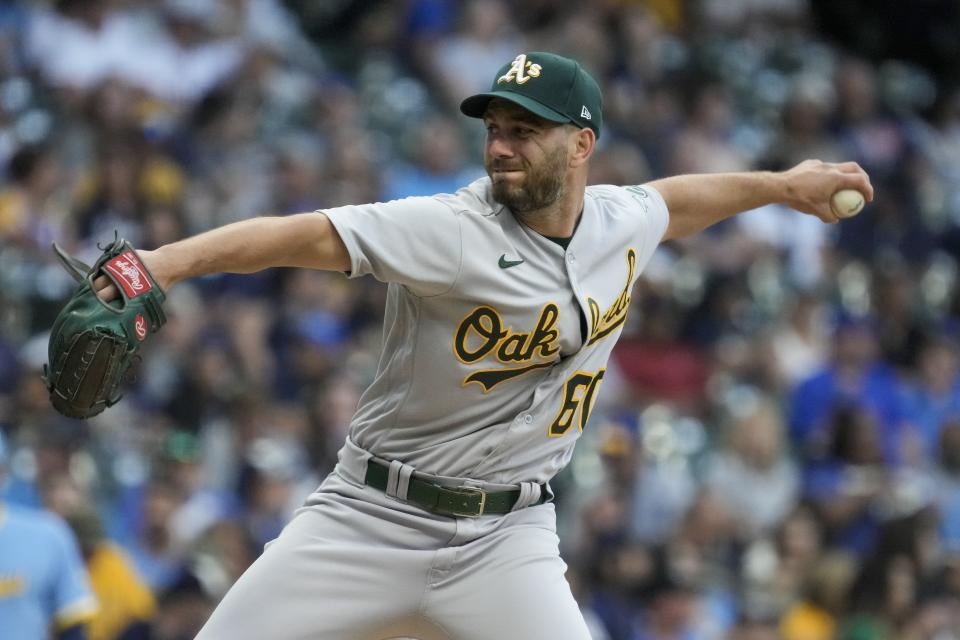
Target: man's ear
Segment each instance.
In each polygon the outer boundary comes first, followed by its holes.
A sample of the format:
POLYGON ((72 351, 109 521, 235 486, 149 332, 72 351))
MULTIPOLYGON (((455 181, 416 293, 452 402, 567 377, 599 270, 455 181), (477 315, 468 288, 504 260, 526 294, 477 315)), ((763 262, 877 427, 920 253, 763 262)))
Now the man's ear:
POLYGON ((570 167, 580 167, 587 162, 591 156, 596 145, 596 136, 593 130, 588 128, 582 128, 576 130, 570 137, 570 167))

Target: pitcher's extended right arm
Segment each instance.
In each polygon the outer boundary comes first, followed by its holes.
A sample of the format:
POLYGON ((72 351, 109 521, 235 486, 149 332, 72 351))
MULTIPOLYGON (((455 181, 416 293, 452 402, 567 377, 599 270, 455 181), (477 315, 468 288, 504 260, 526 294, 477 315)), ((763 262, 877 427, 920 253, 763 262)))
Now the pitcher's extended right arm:
MULTIPOLYGON (((280 217, 258 217, 226 225, 161 247, 152 251, 137 251, 157 283, 165 290, 184 279, 214 273, 251 273, 272 267, 300 267, 326 270, 345 271, 350 270, 350 259, 346 248, 327 216, 320 213, 312 212, 280 217)), ((118 294, 104 275, 95 282, 101 299, 110 300, 118 294)))

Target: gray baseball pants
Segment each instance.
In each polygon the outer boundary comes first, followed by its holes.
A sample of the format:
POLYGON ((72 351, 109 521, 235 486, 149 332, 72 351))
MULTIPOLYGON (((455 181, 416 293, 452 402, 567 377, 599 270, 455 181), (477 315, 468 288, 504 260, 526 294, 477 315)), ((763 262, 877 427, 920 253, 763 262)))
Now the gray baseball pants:
POLYGON ((339 464, 280 534, 230 589, 198 636, 198 640, 373 640, 408 637, 424 640, 589 640, 590 636, 564 575, 567 567, 559 555, 554 506, 550 503, 523 508, 504 515, 458 518, 436 515, 397 500, 362 483, 366 459, 355 454, 355 446, 342 450, 339 464))

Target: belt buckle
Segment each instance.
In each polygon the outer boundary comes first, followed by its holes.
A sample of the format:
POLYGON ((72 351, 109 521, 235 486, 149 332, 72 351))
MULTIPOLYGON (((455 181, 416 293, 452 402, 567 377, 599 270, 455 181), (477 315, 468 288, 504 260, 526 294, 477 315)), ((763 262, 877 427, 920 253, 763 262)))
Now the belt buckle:
POLYGON ((474 518, 482 516, 484 513, 487 495, 487 492, 478 487, 468 486, 463 486, 454 488, 447 488, 448 491, 467 496, 480 495, 480 502, 478 510, 475 512, 459 511, 455 509, 449 509, 449 514, 456 517, 469 517, 474 518))

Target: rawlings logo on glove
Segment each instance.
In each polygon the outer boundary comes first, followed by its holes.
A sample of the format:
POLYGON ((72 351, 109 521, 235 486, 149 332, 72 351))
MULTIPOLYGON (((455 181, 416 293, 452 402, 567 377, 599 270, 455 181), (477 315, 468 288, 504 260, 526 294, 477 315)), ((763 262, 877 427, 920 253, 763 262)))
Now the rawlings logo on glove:
POLYGON ((79 282, 78 287, 54 322, 48 345, 49 365, 44 365, 44 376, 53 406, 63 415, 74 418, 87 418, 98 414, 121 399, 119 387, 141 344, 149 332, 158 330, 166 321, 162 306, 166 296, 149 273, 131 245, 116 236, 114 242, 105 248, 93 268, 70 256, 54 243, 54 250, 68 271, 79 282), (106 275, 116 286, 121 295, 115 300, 106 303, 97 296, 93 281, 102 274, 106 275))
POLYGON ((103 268, 112 276, 114 281, 121 287, 128 298, 133 298, 152 289, 151 284, 144 268, 132 250, 123 253, 107 262, 103 268))

